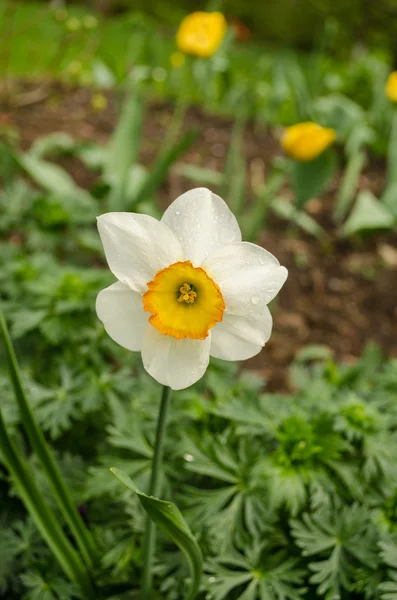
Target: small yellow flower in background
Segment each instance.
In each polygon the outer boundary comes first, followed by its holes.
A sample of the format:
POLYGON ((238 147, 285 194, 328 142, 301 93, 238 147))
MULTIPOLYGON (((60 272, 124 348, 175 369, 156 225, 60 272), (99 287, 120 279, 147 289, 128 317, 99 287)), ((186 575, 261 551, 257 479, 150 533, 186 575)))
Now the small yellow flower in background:
POLYGON ((177 32, 176 37, 177 47, 181 52, 203 58, 209 58, 216 52, 223 40, 227 29, 226 19, 221 12, 194 12, 184 18, 181 23, 177 32))
POLYGON ((82 24, 80 20, 78 18, 74 17, 70 17, 66 22, 65 24, 67 29, 70 31, 77 31, 81 29, 82 24))
POLYGON ((281 140, 281 145, 284 151, 291 157, 299 161, 310 161, 316 158, 330 146, 335 139, 336 135, 335 131, 330 128, 326 128, 316 123, 308 121, 300 123, 287 128, 285 130, 281 140))
POLYGON ((185 63, 186 59, 184 54, 180 52, 173 52, 170 57, 170 62, 173 68, 178 69, 176 68, 181 68, 185 63))
POLYGON ((91 105, 93 109, 99 112, 104 110, 107 108, 108 104, 107 98, 101 93, 95 93, 91 98, 91 105))
POLYGON ((97 27, 98 23, 98 22, 97 18, 93 15, 88 14, 83 17, 83 26, 87 29, 94 29, 97 27))
POLYGON ((389 76, 387 80, 385 91, 386 91, 386 97, 393 102, 397 102, 397 71, 393 71, 389 76))

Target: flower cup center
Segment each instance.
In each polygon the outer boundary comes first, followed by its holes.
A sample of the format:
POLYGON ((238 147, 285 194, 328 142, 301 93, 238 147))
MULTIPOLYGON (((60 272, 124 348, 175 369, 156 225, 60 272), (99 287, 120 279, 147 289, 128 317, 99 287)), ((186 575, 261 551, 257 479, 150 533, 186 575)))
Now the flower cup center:
POLYGON ((180 295, 178 299, 178 302, 185 302, 189 304, 190 304, 194 303, 196 298, 197 298, 197 293, 190 284, 186 283, 185 283, 179 288, 180 295))
POLYGON ((175 263, 157 272, 153 280, 147 284, 148 290, 143 296, 144 310, 152 313, 148 321, 163 334, 172 336, 178 339, 190 338, 195 339, 205 339, 208 335, 209 330, 218 322, 222 321, 225 304, 219 287, 202 268, 194 267, 190 261, 175 263))

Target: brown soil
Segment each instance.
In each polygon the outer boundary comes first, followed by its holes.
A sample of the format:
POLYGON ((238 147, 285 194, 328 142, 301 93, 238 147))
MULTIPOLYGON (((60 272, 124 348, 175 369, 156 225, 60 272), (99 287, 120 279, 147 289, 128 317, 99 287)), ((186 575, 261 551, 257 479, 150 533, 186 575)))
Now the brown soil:
MULTIPOLYGON (((340 178, 340 173, 321 199, 311 201, 307 209, 330 234, 331 242, 325 245, 299 231, 291 232, 289 224, 275 217, 270 217, 268 229, 261 234, 260 243, 276 256, 289 270, 289 277, 277 301, 274 312, 274 329, 271 339, 260 355, 249 362, 250 366, 260 370, 268 377, 271 389, 285 389, 288 385, 288 366, 299 348, 309 344, 324 344, 333 349, 336 359, 355 361, 368 341, 375 341, 390 355, 397 356, 397 263, 396 236, 391 234, 378 235, 369 239, 342 241, 337 239, 330 216, 335 194, 340 178)), ((0 111, 0 122, 14 125, 19 132, 21 146, 26 149, 39 136, 56 131, 64 131, 78 138, 106 143, 115 125, 118 104, 114 95, 108 95, 108 107, 99 113, 91 108, 91 91, 84 89, 67 90, 54 86, 47 98, 34 104, 0 111)), ((200 132, 198 139, 184 157, 182 161, 222 171, 230 137, 232 122, 227 119, 205 115, 192 108, 185 118, 185 128, 198 127, 200 132)), ((247 171, 250 183, 264 181, 271 161, 279 151, 279 143, 265 128, 251 125, 246 128, 244 143, 247 171)), ((170 118, 170 107, 164 104, 154 103, 148 109, 141 160, 146 165, 150 165, 161 146, 170 118)), ((196 185, 180 176, 173 169, 160 192, 161 203, 166 206, 182 192, 196 185)), ((384 184, 384 166, 378 162, 370 164, 361 178, 360 185, 379 194, 384 184)), ((90 187, 95 179, 79 161, 73 158, 63 158, 61 162, 81 186, 90 187)), ((251 193, 249 188, 246 195, 249 202, 251 193)))

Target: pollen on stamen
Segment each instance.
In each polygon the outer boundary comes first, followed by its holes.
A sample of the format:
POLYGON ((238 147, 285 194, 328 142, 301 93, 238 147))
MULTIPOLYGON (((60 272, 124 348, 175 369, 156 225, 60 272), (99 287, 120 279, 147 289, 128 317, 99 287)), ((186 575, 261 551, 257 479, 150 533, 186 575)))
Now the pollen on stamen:
POLYGON ((178 301, 180 303, 185 302, 189 304, 193 304, 197 295, 197 293, 193 290, 192 289, 190 285, 186 283, 185 283, 180 287, 179 291, 181 295, 179 296, 178 301))

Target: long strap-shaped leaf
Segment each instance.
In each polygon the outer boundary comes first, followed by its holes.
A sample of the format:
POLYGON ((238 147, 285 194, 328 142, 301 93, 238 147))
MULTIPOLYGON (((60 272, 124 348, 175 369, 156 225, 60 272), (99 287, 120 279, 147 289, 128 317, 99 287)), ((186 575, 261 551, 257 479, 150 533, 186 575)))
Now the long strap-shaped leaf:
POLYGON ((191 573, 192 581, 187 600, 194 600, 199 590, 202 571, 202 554, 199 546, 195 538, 190 529, 176 505, 168 501, 163 501, 152 496, 148 496, 135 487, 134 482, 122 471, 113 467, 111 471, 128 489, 136 493, 142 506, 149 516, 164 533, 170 537, 183 552, 187 559, 191 573))
POLYGON ((94 596, 88 576, 78 555, 65 535, 54 513, 46 503, 31 474, 23 461, 20 457, 16 448, 8 433, 4 420, 0 411, 0 450, 6 465, 20 494, 21 499, 43 537, 65 573, 71 581, 80 586, 83 592, 83 597, 92 600, 94 596))
POLYGON ((390 186, 394 183, 397 183, 397 108, 394 108, 391 131, 388 149, 387 163, 387 185, 390 186))
POLYGON ((191 146, 198 136, 198 130, 190 130, 173 146, 166 149, 160 153, 154 164, 151 168, 150 173, 138 190, 134 199, 134 204, 138 204, 148 198, 160 185, 166 176, 169 169, 176 160, 191 146))
POLYGON ((8 360, 10 376, 21 415, 22 423, 31 445, 38 458, 49 481, 58 504, 75 538, 79 548, 87 565, 91 566, 95 558, 96 552, 92 536, 82 520, 75 506, 71 495, 64 481, 47 444, 41 430, 36 421, 23 389, 19 366, 5 320, 0 305, 0 334, 3 339, 6 355, 8 360))

